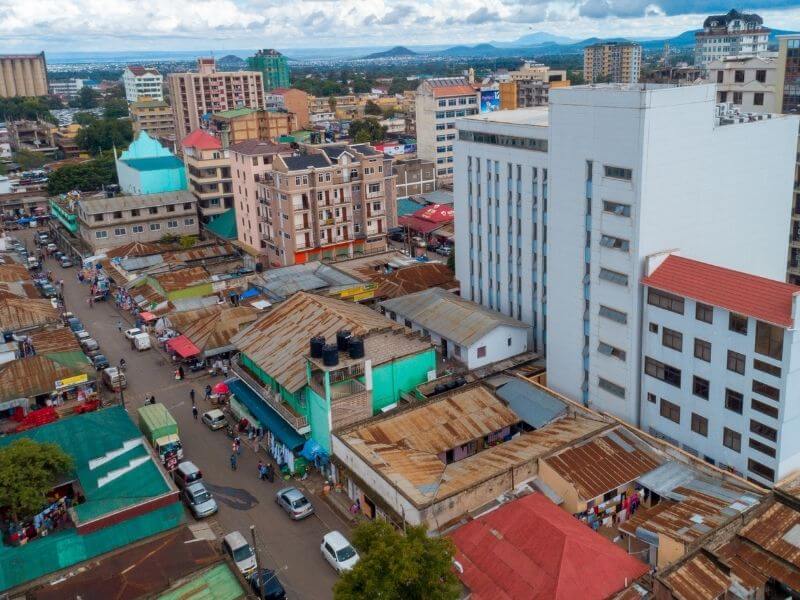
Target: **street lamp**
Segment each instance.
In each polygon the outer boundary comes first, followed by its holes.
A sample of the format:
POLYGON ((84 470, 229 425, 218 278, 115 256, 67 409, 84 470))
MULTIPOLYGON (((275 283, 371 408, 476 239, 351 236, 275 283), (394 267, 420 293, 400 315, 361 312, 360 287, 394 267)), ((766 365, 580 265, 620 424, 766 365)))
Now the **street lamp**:
POLYGON ((122 408, 125 409, 124 392, 124 388, 122 378, 123 372, 124 374, 123 367, 125 363, 121 357, 119 364, 118 371, 119 369, 118 382, 120 394, 120 400, 122 408))

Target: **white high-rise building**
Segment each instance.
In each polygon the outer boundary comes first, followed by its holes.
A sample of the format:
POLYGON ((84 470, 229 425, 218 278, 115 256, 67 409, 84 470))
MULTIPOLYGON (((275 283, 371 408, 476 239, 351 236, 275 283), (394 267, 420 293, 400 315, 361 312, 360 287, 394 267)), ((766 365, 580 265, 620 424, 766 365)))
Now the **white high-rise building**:
POLYGON ((123 71, 123 80, 127 102, 136 102, 141 98, 146 97, 152 100, 156 100, 163 101, 164 97, 163 92, 163 77, 156 68, 146 68, 136 65, 130 65, 123 71))
POLYGON ((679 249, 684 256, 775 279, 784 276, 790 195, 793 182, 797 119, 775 116, 755 120, 719 117, 714 85, 684 86, 607 85, 558 89, 551 92, 550 107, 501 112, 460 120, 455 164, 456 232, 456 268, 463 296, 532 323, 538 352, 546 351, 549 387, 638 425, 641 366, 641 282, 646 257, 656 253, 679 249))

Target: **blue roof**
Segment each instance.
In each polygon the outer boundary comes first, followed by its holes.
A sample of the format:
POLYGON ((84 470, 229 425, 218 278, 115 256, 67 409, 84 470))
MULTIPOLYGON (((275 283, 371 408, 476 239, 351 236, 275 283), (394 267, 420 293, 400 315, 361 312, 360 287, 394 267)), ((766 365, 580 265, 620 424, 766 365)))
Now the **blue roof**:
POLYGON ((297 451, 304 446, 306 439, 295 431, 274 409, 267 404, 248 386, 242 381, 233 377, 225 382, 238 401, 242 403, 258 420, 262 426, 271 431, 282 443, 293 451, 297 451))
POLYGON ((506 402, 514 412, 525 422, 532 427, 538 429, 567 413, 566 405, 546 391, 522 380, 513 380, 497 388, 496 395, 506 402))
POLYGON ((407 215, 412 214, 424 206, 423 205, 409 198, 397 198, 397 210, 398 216, 403 216, 407 215))

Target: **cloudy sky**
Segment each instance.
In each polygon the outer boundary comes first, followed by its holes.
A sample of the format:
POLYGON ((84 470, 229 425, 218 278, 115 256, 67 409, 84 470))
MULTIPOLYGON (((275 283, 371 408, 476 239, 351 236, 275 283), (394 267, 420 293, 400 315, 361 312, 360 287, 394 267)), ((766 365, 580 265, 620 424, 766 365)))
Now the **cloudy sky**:
MULTIPOLYGON (((0 0, 0 52, 26 51, 165 50, 215 50, 266 47, 292 48, 474 43, 493 40, 510 41, 528 33, 543 31, 573 38, 621 36, 668 36, 699 27, 707 14, 726 12, 732 7, 729 2, 696 0, 0 0)), ((768 26, 781 29, 800 30, 800 3, 796 0, 753 0, 753 4, 736 8, 759 12, 768 26)))

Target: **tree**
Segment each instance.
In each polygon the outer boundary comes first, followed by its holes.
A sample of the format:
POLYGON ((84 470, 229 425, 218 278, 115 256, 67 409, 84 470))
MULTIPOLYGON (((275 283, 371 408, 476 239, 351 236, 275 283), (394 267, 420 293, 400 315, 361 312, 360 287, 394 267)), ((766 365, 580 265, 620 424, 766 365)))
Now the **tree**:
POLYGON ((18 522, 39 512, 46 503, 46 494, 52 490, 59 475, 69 472, 73 466, 72 458, 57 445, 52 443, 40 443, 28 438, 21 438, 0 449, 0 480, 3 484, 0 488, 0 506, 8 507, 14 521, 18 522))
POLYGON ((179 242, 179 246, 183 249, 188 249, 194 246, 198 241, 198 237, 194 235, 186 235, 180 237, 179 242))
POLYGON ((382 116, 383 112, 381 108, 378 104, 371 100, 367 100, 365 104, 364 111, 365 115, 371 115, 382 116))
POLYGON ((353 543, 361 555, 360 560, 352 570, 344 574, 334 587, 334 600, 364 600, 376 598, 387 600, 455 600, 460 596, 461 586, 453 570, 454 545, 448 537, 429 537, 424 526, 409 527, 405 535, 383 520, 361 523, 353 532, 353 543))
POLYGON ((109 119, 116 119, 128 116, 128 104, 124 99, 116 98, 110 98, 104 102, 104 118, 109 119))
POLYGON ((79 112, 74 114, 73 118, 73 122, 82 126, 86 126, 98 120, 98 117, 94 114, 90 112, 79 112))
POLYGON ((88 109, 97 107, 98 101, 99 93, 90 87, 84 86, 79 91, 75 104, 77 104, 77 108, 88 109))
POLYGON ((50 112, 51 102, 47 97, 14 97, 12 98, 0 98, 0 120, 7 120, 11 121, 24 119, 29 120, 35 120, 39 119, 54 123, 58 122, 50 112))
POLYGON ((80 130, 76 137, 76 142, 79 147, 95 154, 105 150, 109 150, 114 147, 121 148, 126 147, 133 139, 132 126, 130 120, 110 119, 102 119, 89 124, 80 130))
POLYGON ((109 151, 91 160, 80 163, 62 166, 48 176, 47 191, 49 195, 56 195, 66 193, 73 190, 88 191, 100 190, 109 185, 117 183, 116 167, 113 156, 109 151))
POLYGON ((356 143, 362 143, 375 142, 383 140, 386 134, 387 129, 385 126, 381 126, 378 120, 374 118, 365 118, 365 119, 352 121, 349 128, 349 134, 356 143))
POLYGON ((24 170, 36 169, 53 160, 41 153, 23 149, 21 149, 14 153, 14 159, 20 166, 24 170))

